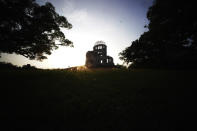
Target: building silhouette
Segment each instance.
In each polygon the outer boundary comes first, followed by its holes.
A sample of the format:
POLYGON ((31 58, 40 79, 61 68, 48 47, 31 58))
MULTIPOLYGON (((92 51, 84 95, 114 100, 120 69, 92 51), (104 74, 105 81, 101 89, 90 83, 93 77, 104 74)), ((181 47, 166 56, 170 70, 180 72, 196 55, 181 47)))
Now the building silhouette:
POLYGON ((86 54, 86 64, 85 62, 86 67, 90 68, 101 67, 113 67, 114 65, 113 58, 111 56, 107 56, 107 47, 105 43, 106 42, 101 41, 97 41, 94 46, 93 49, 93 51, 88 51, 86 54))

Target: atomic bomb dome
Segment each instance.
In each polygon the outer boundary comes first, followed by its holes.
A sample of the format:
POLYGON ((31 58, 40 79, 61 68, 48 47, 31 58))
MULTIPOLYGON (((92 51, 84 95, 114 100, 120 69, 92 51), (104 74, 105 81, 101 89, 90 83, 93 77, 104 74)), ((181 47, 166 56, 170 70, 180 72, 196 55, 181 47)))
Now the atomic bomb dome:
POLYGON ((101 45, 105 45, 106 47, 106 43, 103 41, 99 41, 95 42, 94 46, 101 45))
POLYGON ((86 64, 85 62, 86 67, 90 68, 99 67, 112 67, 114 66, 113 59, 111 56, 107 56, 107 47, 105 42, 103 41, 98 41, 94 44, 93 51, 88 51, 86 54, 86 64))

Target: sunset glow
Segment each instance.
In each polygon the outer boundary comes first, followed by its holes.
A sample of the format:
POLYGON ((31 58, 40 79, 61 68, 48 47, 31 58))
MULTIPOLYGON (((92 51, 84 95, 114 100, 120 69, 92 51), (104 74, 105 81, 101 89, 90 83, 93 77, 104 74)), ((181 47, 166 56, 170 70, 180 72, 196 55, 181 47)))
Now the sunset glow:
POLYGON ((48 59, 41 62, 33 60, 29 60, 21 56, 2 54, 2 58, 0 58, 0 61, 12 62, 13 64, 21 66, 25 64, 30 64, 35 66, 39 68, 65 68, 75 66, 80 66, 85 64, 86 51, 92 50, 94 43, 99 40, 106 42, 107 46, 108 54, 114 58, 114 63, 117 64, 117 63, 121 64, 118 54, 124 49, 130 45, 132 41, 138 38, 145 30, 144 25, 148 23, 146 16, 146 12, 153 1, 146 2, 147 0, 134 1, 134 0, 95 0, 60 0, 56 1, 50 0, 37 0, 39 4, 43 4, 47 1, 51 2, 55 7, 57 12, 61 15, 65 16, 68 20, 73 26, 71 30, 62 29, 66 37, 74 43, 74 48, 68 47, 61 47, 57 50, 53 51, 52 55, 48 56, 48 59))

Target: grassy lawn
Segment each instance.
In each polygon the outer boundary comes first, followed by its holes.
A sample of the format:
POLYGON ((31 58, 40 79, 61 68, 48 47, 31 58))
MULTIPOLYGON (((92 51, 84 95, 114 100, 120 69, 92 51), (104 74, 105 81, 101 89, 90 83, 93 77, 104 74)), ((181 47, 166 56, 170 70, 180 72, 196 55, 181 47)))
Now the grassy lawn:
POLYGON ((99 69, 101 70, 78 71, 56 70, 0 70, 1 90, 1 117, 4 121, 2 124, 9 130, 13 130, 18 129, 23 130, 36 130, 41 131, 45 130, 52 131, 64 130, 69 131, 84 131, 88 130, 95 131, 101 131, 118 130, 123 131, 139 129, 148 130, 165 131, 178 130, 184 128, 190 128, 194 122, 192 123, 192 116, 195 111, 195 95, 194 88, 196 88, 196 78, 197 70, 133 70, 111 70, 99 69))

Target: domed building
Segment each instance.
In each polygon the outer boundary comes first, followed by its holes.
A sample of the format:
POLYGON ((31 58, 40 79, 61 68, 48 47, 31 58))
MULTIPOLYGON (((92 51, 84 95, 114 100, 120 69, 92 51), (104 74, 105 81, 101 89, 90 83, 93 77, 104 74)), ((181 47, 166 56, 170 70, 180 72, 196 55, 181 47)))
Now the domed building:
POLYGON ((113 58, 111 56, 107 56, 107 47, 105 43, 106 42, 101 41, 97 41, 94 46, 93 49, 93 51, 88 51, 86 54, 86 64, 85 62, 86 67, 90 68, 101 67, 113 67, 114 65, 113 58))

